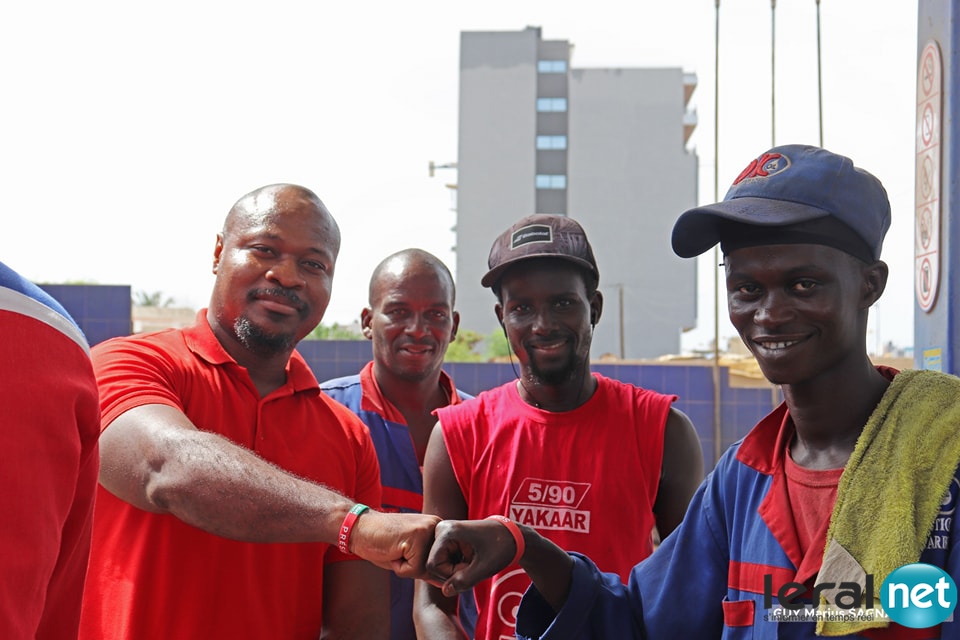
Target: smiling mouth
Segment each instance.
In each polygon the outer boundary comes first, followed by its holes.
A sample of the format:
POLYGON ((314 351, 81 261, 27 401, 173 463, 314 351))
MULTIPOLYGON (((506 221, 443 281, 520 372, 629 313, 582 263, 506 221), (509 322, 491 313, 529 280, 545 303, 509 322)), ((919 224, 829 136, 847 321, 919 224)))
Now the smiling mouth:
POLYGON ((408 353, 415 355, 420 355, 433 353, 436 350, 430 346, 422 346, 408 345, 404 347, 401 347, 400 351, 408 353))
POLYGON ((270 303, 298 310, 302 310, 305 306, 302 300, 294 293, 285 289, 276 288, 272 289, 259 289, 251 292, 250 297, 254 300, 270 303))
POLYGON ((269 312, 286 316, 299 314, 302 310, 301 306, 293 303, 292 301, 283 298, 267 297, 258 297, 257 301, 269 312))
POLYGON ((802 341, 799 340, 790 340, 788 341, 779 341, 775 342, 769 341, 755 341, 756 344, 763 349, 773 351, 786 349, 802 341))
POLYGON ((557 351, 564 348, 568 345, 568 340, 562 339, 553 341, 532 343, 528 344, 528 350, 537 351, 543 351, 550 352, 557 351))

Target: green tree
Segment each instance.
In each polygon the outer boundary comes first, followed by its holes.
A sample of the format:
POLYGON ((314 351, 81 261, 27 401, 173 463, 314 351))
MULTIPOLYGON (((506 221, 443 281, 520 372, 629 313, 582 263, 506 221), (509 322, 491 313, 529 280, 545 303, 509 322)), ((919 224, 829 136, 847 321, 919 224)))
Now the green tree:
POLYGON ((364 336, 351 329, 350 326, 341 325, 335 322, 331 325, 320 324, 309 334, 304 338, 310 340, 365 340, 364 336))
POLYGON ((495 331, 486 336, 471 330, 461 329, 455 340, 450 343, 445 358, 446 362, 482 362, 505 358, 511 353, 507 339, 501 331, 495 331))
POLYGON ((151 307, 161 307, 165 308, 173 306, 176 301, 172 298, 167 296, 161 291, 156 291, 151 293, 141 290, 134 292, 133 303, 138 306, 151 307))
POLYGON ((500 358, 505 358, 511 355, 511 350, 505 334, 501 331, 496 330, 488 335, 485 340, 486 348, 486 356, 488 360, 492 360, 500 358))
POLYGON ((476 349, 483 340, 483 336, 478 332, 465 329, 461 329, 454 340, 449 345, 445 357, 445 362, 477 362, 485 360, 481 354, 476 352, 476 349))

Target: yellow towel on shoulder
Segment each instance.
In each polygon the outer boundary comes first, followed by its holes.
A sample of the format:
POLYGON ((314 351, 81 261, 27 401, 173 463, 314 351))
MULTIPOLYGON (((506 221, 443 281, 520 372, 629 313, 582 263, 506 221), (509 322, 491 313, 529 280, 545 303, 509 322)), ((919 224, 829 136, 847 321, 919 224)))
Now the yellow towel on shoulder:
MULTIPOLYGON (((864 582, 867 574, 873 574, 875 606, 880 606, 879 591, 884 580, 896 568, 919 560, 960 460, 960 378, 933 371, 906 370, 896 376, 868 421, 842 474, 828 532, 824 559, 816 583, 864 582)), ((820 620, 817 624, 817 635, 832 636, 852 634, 868 629, 889 626, 886 620, 846 622, 820 620)))

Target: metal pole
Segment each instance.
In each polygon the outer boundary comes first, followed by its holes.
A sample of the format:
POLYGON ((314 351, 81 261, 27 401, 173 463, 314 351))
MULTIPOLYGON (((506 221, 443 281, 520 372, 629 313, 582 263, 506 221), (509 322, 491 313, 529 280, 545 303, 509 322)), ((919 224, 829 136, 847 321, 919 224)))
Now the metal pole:
MULTIPOLYGON (((720 260, 719 247, 714 247, 713 254, 714 326, 714 347, 712 367, 713 397, 714 413, 713 420, 714 450, 714 464, 718 461, 722 453, 721 404, 721 387, 719 361, 719 267, 720 260)), ((714 138, 714 202, 718 201, 719 159, 719 32, 720 0, 715 0, 716 13, 715 24, 715 83, 714 138)))
POLYGON ((819 127, 819 145, 823 148, 823 119, 822 96, 822 80, 821 57, 821 32, 820 9, 820 0, 816 0, 817 36, 817 60, 818 82, 818 105, 819 127))
POLYGON ((771 0, 771 146, 776 146, 775 137, 775 31, 775 16, 776 0, 771 0))
POLYGON ((625 360, 625 340, 624 317, 624 285, 620 283, 619 290, 619 343, 620 359, 625 360))

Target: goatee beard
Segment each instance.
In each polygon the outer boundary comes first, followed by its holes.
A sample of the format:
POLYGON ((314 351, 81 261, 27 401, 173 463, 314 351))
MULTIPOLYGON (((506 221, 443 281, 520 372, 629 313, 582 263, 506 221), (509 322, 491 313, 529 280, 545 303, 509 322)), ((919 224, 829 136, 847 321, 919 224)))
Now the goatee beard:
POLYGON ((576 376, 578 368, 575 356, 572 355, 563 366, 552 370, 542 370, 536 363, 535 358, 531 358, 529 362, 530 370, 531 374, 538 379, 541 384, 552 385, 558 385, 573 380, 576 376))
POLYGON ((271 334, 266 333, 263 329, 253 323, 247 317, 239 316, 234 323, 234 331, 237 338, 244 347, 256 353, 272 355, 292 351, 295 345, 294 335, 285 333, 271 334))

